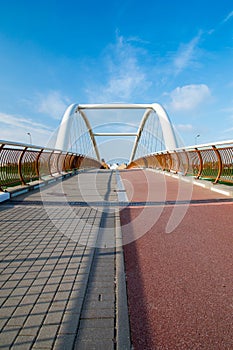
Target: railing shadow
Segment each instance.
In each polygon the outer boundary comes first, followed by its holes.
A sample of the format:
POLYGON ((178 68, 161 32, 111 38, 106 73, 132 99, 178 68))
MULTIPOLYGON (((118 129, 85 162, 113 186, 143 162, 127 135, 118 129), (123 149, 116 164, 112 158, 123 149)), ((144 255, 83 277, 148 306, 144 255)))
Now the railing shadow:
POLYGON ((148 305, 146 305, 145 298, 143 277, 140 269, 138 248, 135 239, 135 235, 132 225, 128 225, 133 219, 131 213, 134 208, 124 208, 120 213, 120 217, 122 230, 125 267, 128 301, 131 338, 133 349, 138 350, 155 350, 153 341, 152 340, 155 335, 151 333, 151 329, 147 312, 148 305), (132 243, 125 244, 125 243, 130 241, 132 243))

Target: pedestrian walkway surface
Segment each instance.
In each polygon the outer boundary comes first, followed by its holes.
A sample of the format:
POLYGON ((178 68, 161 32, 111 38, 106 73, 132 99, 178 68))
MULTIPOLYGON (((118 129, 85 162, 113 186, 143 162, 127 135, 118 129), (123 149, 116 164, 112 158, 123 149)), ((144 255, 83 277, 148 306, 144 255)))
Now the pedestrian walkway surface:
POLYGON ((129 243, 124 246, 125 263, 132 343, 135 350, 233 350, 233 237, 232 224, 233 202, 231 198, 198 186, 192 186, 192 182, 185 182, 160 173, 133 169, 121 174, 127 193, 138 206, 129 206, 121 211, 121 218, 123 241, 129 243))
POLYGON ((157 350, 233 350, 233 281, 232 224, 233 198, 217 193, 170 176, 150 170, 133 169, 119 172, 107 170, 81 172, 77 175, 30 193, 16 197, 0 205, 1 232, 0 241, 0 304, 0 349, 38 349, 157 350))
POLYGON ((127 350, 129 339, 129 332, 127 335, 127 317, 124 318, 125 328, 122 334, 118 325, 122 312, 127 308, 122 292, 124 288, 121 246, 117 247, 121 239, 119 227, 119 211, 106 205, 109 202, 113 203, 118 201, 116 175, 114 171, 86 171, 63 181, 26 195, 22 195, 2 204, 0 208, 1 229, 0 264, 1 271, 0 280, 1 285, 0 296, 1 309, 0 318, 0 349, 118 349, 121 343, 127 350), (119 292, 117 282, 123 289, 119 292))

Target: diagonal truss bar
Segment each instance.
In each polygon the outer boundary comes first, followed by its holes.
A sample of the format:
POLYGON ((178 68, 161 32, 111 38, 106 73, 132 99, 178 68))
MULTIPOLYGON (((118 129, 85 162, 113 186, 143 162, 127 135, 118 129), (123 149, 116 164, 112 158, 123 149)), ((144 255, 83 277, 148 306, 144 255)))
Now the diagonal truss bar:
POLYGON ((67 148, 68 142, 68 138, 72 125, 72 115, 79 112, 83 119, 86 125, 98 160, 100 159, 98 148, 96 143, 95 136, 135 136, 135 141, 134 146, 132 151, 130 161, 134 159, 140 138, 142 133, 144 129, 145 124, 151 112, 155 112, 158 116, 161 127, 163 134, 164 142, 168 150, 171 150, 177 148, 177 143, 174 131, 170 120, 166 112, 161 105, 157 103, 149 104, 136 104, 114 103, 108 104, 73 104, 68 107, 63 117, 61 126, 58 134, 56 147, 63 150, 67 148), (85 113, 85 110, 105 110, 107 109, 144 109, 145 111, 137 133, 95 133, 93 132, 88 119, 85 113))
POLYGON ((100 157, 98 149, 94 135, 91 126, 87 117, 84 112, 84 111, 78 109, 78 104, 71 104, 66 110, 62 119, 62 121, 60 125, 56 143, 56 148, 61 150, 66 151, 68 150, 68 146, 69 134, 72 127, 72 116, 76 113, 80 112, 80 114, 84 121, 86 126, 96 154, 97 159, 100 161, 100 157))
POLYGON ((170 121, 169 117, 164 109, 161 105, 157 103, 153 103, 153 104, 147 106, 146 110, 142 118, 138 131, 134 146, 131 154, 130 161, 131 162, 133 161, 136 153, 139 142, 140 139, 146 123, 151 113, 154 112, 157 114, 162 130, 165 144, 167 149, 169 150, 177 148, 178 145, 177 142, 171 121, 170 121))

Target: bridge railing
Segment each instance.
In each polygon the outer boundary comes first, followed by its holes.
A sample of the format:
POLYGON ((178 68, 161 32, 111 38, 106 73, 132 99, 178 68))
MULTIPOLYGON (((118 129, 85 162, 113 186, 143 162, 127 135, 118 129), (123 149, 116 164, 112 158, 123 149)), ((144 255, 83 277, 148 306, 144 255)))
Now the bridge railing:
POLYGON ((83 155, 70 152, 63 152, 60 150, 48 148, 44 148, 32 145, 29 145, 5 141, 0 140, 0 190, 2 191, 5 187, 17 185, 25 185, 30 182, 36 180, 43 180, 44 177, 49 176, 54 177, 52 176, 76 169, 91 168, 95 167, 100 168, 101 164, 95 159, 83 155))
POLYGON ((167 171, 196 177, 198 179, 200 178, 209 179, 216 183, 220 181, 228 183, 233 183, 233 141, 229 141, 225 142, 221 142, 214 144, 208 144, 177 149, 172 151, 165 151, 147 155, 135 160, 128 165, 128 169, 135 167, 146 167, 160 169, 167 171))

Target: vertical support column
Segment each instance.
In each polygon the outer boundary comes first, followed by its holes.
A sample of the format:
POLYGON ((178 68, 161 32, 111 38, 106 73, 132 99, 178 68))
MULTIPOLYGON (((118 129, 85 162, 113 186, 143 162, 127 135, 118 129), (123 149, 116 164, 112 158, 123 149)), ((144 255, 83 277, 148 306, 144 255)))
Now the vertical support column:
POLYGON ((73 162, 75 155, 73 153, 70 155, 69 166, 70 170, 72 170, 73 169, 72 164, 73 166, 73 162))
POLYGON ((57 169, 57 173, 59 173, 60 175, 61 172, 59 168, 59 160, 62 153, 62 151, 60 151, 57 157, 56 167, 57 169))
POLYGON ((26 185, 26 183, 23 177, 22 168, 22 160, 25 153, 28 147, 25 147, 22 151, 19 157, 18 162, 18 172, 20 180, 22 185, 26 185))
POLYGON ((188 172, 189 168, 189 158, 187 150, 186 152, 184 148, 183 152, 185 155, 187 162, 187 166, 185 170, 184 171, 184 176, 186 176, 188 172))
POLYGON ((81 157, 82 156, 78 155, 77 168, 78 170, 80 167, 81 161, 81 157))
POLYGON ((160 157, 161 157, 161 161, 162 169, 164 172, 166 169, 166 157, 163 152, 161 152, 160 157))
POLYGON ((66 161, 68 154, 68 152, 67 152, 64 159, 63 164, 62 170, 66 171, 66 161))
POLYGON ((215 185, 219 180, 221 176, 223 167, 222 163, 222 159, 219 151, 216 147, 217 146, 212 146, 213 149, 217 157, 218 161, 218 173, 216 178, 214 182, 215 185))
MULTIPOLYGON (((0 159, 1 161, 1 154, 3 147, 4 149, 5 144, 1 144, 0 149, 0 159)), ((1 182, 0 183, 0 191, 3 191, 1 184, 1 182)), ((2 175, 0 172, 0 181, 1 181, 2 177, 2 175)), ((1 172, 2 166, 0 168, 0 170, 1 172)), ((1 165, 3 165, 1 163, 0 161, 0 166, 1 165)))
POLYGON ((168 169, 167 169, 170 173, 173 167, 173 162, 171 154, 168 150, 167 153, 167 157, 165 157, 169 159, 168 164, 168 169))
POLYGON ((199 162, 199 170, 197 175, 196 178, 199 179, 202 173, 203 169, 203 161, 200 150, 197 149, 199 148, 195 148, 196 153, 198 154, 199 162))
POLYGON ((49 156, 48 163, 49 174, 52 176, 53 176, 51 169, 51 163, 50 165, 51 158, 54 152, 55 151, 52 151, 49 156))
POLYGON ((177 174, 180 168, 180 159, 179 155, 177 151, 174 151, 175 156, 176 154, 177 162, 177 166, 175 170, 173 169, 175 172, 175 174, 177 174))
POLYGON ((36 161, 36 174, 40 179, 40 177, 39 162, 41 154, 42 154, 44 149, 41 149, 37 156, 36 161))

